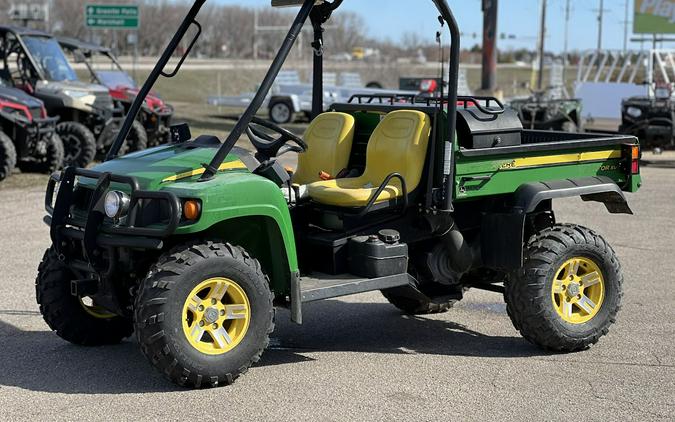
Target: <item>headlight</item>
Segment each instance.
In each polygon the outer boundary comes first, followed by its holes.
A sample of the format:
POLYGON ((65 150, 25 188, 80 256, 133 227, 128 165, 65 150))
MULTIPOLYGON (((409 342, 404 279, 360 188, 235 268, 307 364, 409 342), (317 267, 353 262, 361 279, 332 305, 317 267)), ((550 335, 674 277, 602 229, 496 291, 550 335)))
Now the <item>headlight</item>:
POLYGON ((116 191, 111 191, 106 194, 104 201, 104 207, 105 213, 109 218, 116 219, 120 218, 124 214, 126 213, 129 207, 130 199, 128 195, 122 192, 116 191))
POLYGON ((68 96, 74 98, 83 98, 92 95, 88 91, 72 90, 64 90, 63 93, 68 96))
POLYGON ((640 108, 634 107, 631 106, 626 109, 626 113, 630 116, 634 118, 638 118, 642 115, 642 111, 640 108))

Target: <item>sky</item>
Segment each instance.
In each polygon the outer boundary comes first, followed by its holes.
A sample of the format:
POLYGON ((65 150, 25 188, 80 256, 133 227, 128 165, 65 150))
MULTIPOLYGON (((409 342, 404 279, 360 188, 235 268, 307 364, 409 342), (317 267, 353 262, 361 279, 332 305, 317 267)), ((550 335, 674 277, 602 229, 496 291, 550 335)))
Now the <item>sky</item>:
MULTIPOLYGON (((348 10, 361 14, 368 26, 367 32, 374 38, 400 40, 401 35, 406 32, 416 32, 432 42, 437 29, 435 8, 430 0, 345 0, 339 10, 348 10)), ((499 48, 534 48, 538 31, 539 11, 539 0, 499 0, 499 32, 517 36, 517 40, 499 41, 499 48)), ((569 30, 569 49, 583 50, 596 48, 598 36, 597 19, 600 0, 569 0, 571 7, 569 30)), ((480 34, 482 30, 481 0, 448 0, 463 33, 468 35, 463 37, 462 46, 469 47, 481 42, 480 38, 472 38, 471 34, 480 34)), ((604 0, 605 14, 603 36, 603 48, 622 49, 624 40, 625 3, 629 1, 631 13, 634 0, 604 0)), ((566 0, 548 0, 547 36, 546 45, 548 51, 562 52, 564 44, 564 21, 566 0)), ((232 4, 263 7, 270 7, 270 0, 215 0, 222 4, 232 4)))

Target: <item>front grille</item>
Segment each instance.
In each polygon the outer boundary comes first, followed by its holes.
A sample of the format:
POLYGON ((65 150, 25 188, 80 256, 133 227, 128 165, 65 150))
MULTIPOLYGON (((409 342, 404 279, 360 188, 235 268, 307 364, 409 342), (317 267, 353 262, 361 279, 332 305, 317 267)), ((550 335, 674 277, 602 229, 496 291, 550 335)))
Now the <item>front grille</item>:
POLYGON ((73 192, 73 199, 72 203, 75 210, 83 211, 87 212, 93 193, 93 189, 88 188, 80 186, 77 186, 73 192))
POLYGON ((39 108, 30 108, 29 110, 30 114, 33 119, 40 119, 43 117, 42 114, 42 109, 38 107, 39 108))
POLYGON ((114 106, 112 97, 106 92, 97 92, 95 95, 94 107, 102 109, 106 109, 113 110, 114 106))

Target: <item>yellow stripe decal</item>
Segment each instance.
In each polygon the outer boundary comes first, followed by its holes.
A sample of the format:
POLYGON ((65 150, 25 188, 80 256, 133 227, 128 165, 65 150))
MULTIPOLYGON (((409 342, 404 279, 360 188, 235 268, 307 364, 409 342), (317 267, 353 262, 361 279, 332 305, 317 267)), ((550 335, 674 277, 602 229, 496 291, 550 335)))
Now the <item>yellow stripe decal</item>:
MULTIPOLYGON (((172 176, 170 176, 162 180, 162 183, 169 182, 174 182, 180 180, 197 176, 204 174, 206 168, 197 169, 182 173, 172 176)), ((218 169, 218 171, 236 170, 247 169, 246 165, 240 160, 230 162, 221 164, 218 169)))
POLYGON ((515 159, 502 165, 501 168, 503 170, 514 169, 526 167, 535 167, 539 166, 563 164, 588 161, 600 161, 612 159, 618 159, 622 157, 622 151, 617 149, 618 150, 612 150, 566 154, 557 155, 522 158, 515 159))

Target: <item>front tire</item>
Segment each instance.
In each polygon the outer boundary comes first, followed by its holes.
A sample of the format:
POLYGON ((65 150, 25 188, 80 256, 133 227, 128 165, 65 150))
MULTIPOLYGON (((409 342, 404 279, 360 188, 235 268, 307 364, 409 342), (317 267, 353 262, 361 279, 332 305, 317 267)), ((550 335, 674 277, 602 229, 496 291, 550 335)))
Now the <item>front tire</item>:
POLYGON ((571 133, 575 133, 579 132, 579 128, 577 124, 573 121, 569 120, 564 122, 561 126, 561 131, 571 133))
POLYGON ((126 146, 126 151, 130 153, 144 150, 148 148, 148 136, 145 128, 142 123, 135 119, 129 134, 125 142, 126 146))
POLYGON ((0 182, 9 176, 16 165, 17 159, 16 151, 12 140, 4 133, 0 131, 0 182))
POLYGON ((45 140, 45 152, 44 156, 32 158, 28 160, 19 162, 18 166, 23 173, 37 173, 50 174, 62 167, 64 159, 64 146, 60 137, 55 133, 45 140))
POLYGON ((197 388, 230 384, 258 360, 269 343, 269 336, 274 327, 273 293, 259 263, 241 248, 228 244, 209 241, 178 246, 160 258, 140 287, 135 306, 135 322, 137 337, 144 354, 154 366, 174 383, 197 388))
POLYGON ((56 131, 63 142, 65 151, 64 158, 64 166, 74 166, 84 168, 94 160, 97 148, 96 140, 93 133, 85 126, 77 122, 62 122, 57 125, 56 131))
POLYGON ((572 352, 586 349, 595 343, 609 331, 609 327, 614 323, 621 304, 623 277, 619 261, 612 248, 601 236, 589 229, 575 225, 555 225, 531 237, 525 249, 525 262, 523 267, 511 275, 505 285, 505 298, 508 313, 516 329, 529 341, 545 349, 560 352, 572 352))
POLYGON ((50 328, 55 331, 58 336, 74 344, 85 346, 99 346, 119 343, 133 333, 133 327, 131 321, 108 312, 94 304, 85 302, 85 298, 79 298, 71 295, 71 280, 76 278, 59 258, 57 253, 53 247, 46 251, 38 270, 38 275, 36 279, 36 299, 44 319, 50 328))

